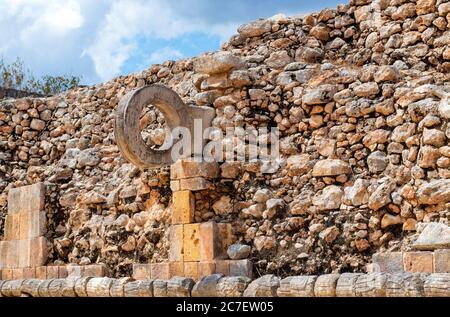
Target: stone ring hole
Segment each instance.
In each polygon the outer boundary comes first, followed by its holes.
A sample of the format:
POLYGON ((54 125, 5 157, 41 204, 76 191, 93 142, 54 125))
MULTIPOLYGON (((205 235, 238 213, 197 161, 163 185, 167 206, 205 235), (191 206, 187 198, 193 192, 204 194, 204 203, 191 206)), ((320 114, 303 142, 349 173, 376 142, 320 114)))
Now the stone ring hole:
POLYGON ((169 131, 177 127, 183 127, 189 129, 193 139, 194 123, 194 119, 201 119, 203 130, 209 127, 214 116, 215 112, 213 108, 186 105, 176 92, 162 85, 151 85, 133 90, 124 96, 119 103, 115 120, 115 138, 118 146, 123 156, 131 163, 141 168, 156 168, 171 165, 174 161, 171 154, 171 145, 169 135, 169 131), (164 123, 167 127, 165 135, 165 142, 160 148, 158 144, 152 144, 147 137, 161 133, 160 128, 164 123), (154 111, 149 110, 148 104, 154 107, 154 111), (152 119, 156 119, 155 124, 147 125, 149 123, 154 123, 152 119), (153 112, 156 118, 151 118, 153 112))

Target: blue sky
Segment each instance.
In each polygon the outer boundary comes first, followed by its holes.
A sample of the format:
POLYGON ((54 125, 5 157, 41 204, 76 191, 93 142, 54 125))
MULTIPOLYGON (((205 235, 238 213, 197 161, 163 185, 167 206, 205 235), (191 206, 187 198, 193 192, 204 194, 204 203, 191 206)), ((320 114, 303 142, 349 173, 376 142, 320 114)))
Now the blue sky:
POLYGON ((266 18, 280 13, 291 15, 318 11, 324 7, 334 8, 338 4, 347 1, 327 0, 306 1, 302 0, 231 0, 225 1, 211 0, 29 0, 0 0, 0 56, 8 63, 20 57, 36 76, 46 75, 71 74, 81 76, 83 84, 93 84, 108 80, 118 75, 139 71, 155 63, 159 63, 169 59, 176 59, 194 56, 206 51, 214 51, 235 32, 239 25, 260 18, 266 18))

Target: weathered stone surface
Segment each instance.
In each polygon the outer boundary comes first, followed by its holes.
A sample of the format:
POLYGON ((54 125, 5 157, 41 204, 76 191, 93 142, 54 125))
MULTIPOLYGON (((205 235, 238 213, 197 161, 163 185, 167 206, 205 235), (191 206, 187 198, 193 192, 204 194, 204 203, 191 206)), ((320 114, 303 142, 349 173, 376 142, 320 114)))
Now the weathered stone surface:
POLYGON ((243 66, 243 62, 241 58, 235 55, 230 52, 218 52, 211 54, 206 54, 199 57, 194 60, 194 68, 196 72, 200 73, 209 74, 213 74, 229 72, 230 70, 239 68, 243 66))
POLYGON ((368 156, 367 161, 368 166, 371 173, 378 173, 384 171, 386 168, 388 163, 388 159, 384 153, 379 151, 375 151, 368 156))
POLYGON ((191 191, 177 191, 173 193, 172 214, 172 224, 183 224, 192 223, 194 219, 195 205, 195 199, 191 191))
POLYGON ((302 97, 302 100, 303 104, 308 105, 312 105, 323 104, 328 102, 332 100, 333 97, 336 92, 336 87, 332 85, 322 85, 320 87, 308 90, 302 97))
MULTIPOLYGON (((36 279, 27 279, 22 283, 22 287, 21 292, 24 294, 26 294, 31 297, 38 297, 39 295, 39 286, 42 282, 42 280, 36 279)), ((0 284, 0 291, 1 289, 1 282, 0 284)))
POLYGON ((356 297, 356 282, 359 277, 362 274, 356 273, 342 273, 336 283, 336 296, 339 297, 356 297))
POLYGON ((358 277, 355 286, 355 293, 357 297, 386 297, 386 289, 387 273, 370 273, 368 274, 364 274, 358 277))
MULTIPOLYGON (((152 280, 144 280, 140 281, 132 281, 125 284, 124 287, 123 294, 124 292, 124 297, 153 297, 153 294, 156 298, 157 296, 155 292, 154 294, 154 281, 152 280)), ((167 295, 166 290, 164 293, 164 297, 167 295)))
POLYGON ((404 253, 403 260, 404 264, 404 268, 406 272, 419 273, 433 273, 433 256, 432 252, 423 251, 421 252, 408 252, 404 253))
POLYGON ((135 280, 139 280, 150 279, 151 277, 151 264, 133 264, 133 277, 135 280))
POLYGON ((102 277, 104 278, 93 278, 88 281, 86 285, 86 292, 89 298, 90 297, 110 297, 110 288, 112 284, 112 279, 107 277, 102 277))
POLYGON ((399 215, 392 215, 388 213, 387 213, 383 215, 381 222, 381 228, 384 229, 390 226, 398 225, 403 223, 403 221, 399 215))
POLYGON ((217 215, 227 215, 233 213, 233 205, 231 201, 231 197, 227 196, 222 196, 221 198, 212 205, 212 208, 217 215))
POLYGON ((344 198, 346 202, 351 202, 349 203, 354 206, 358 206, 369 203, 368 202, 369 196, 367 189, 369 185, 369 181, 362 179, 358 179, 354 182, 353 186, 345 187, 344 190, 344 198))
POLYGON ((234 260, 238 260, 247 258, 249 256, 251 251, 251 247, 247 245, 239 244, 234 244, 230 246, 229 246, 227 250, 227 253, 230 259, 234 260))
POLYGON ((246 277, 238 276, 233 276, 229 277, 224 277, 218 281, 216 289, 218 297, 241 297, 252 279, 246 277))
POLYGON ((111 297, 125 297, 125 285, 128 283, 133 281, 133 278, 127 277, 122 277, 124 278, 114 279, 112 284, 110 288, 110 293, 111 297))
POLYGON ((0 291, 3 297, 21 297, 22 293, 22 285, 24 281, 25 280, 8 280, 10 281, 5 281, 1 286, 1 287, 0 291))
POLYGON ((435 273, 431 274, 425 278, 424 286, 424 290, 425 296, 430 297, 450 297, 450 275, 443 273, 435 273))
POLYGON ((280 297, 314 297, 314 286, 317 276, 293 276, 284 279, 280 281, 280 286, 277 291, 277 295, 280 297))
POLYGON ((385 179, 380 180, 377 187, 374 192, 373 192, 369 198, 368 204, 369 208, 374 209, 372 210, 377 210, 383 207, 389 203, 391 202, 391 194, 395 187, 395 182, 393 179, 387 178, 383 178, 385 179))
POLYGON ((417 165, 422 168, 432 168, 436 167, 437 160, 439 159, 440 155, 439 150, 431 146, 422 146, 418 154, 418 156, 417 165))
POLYGON ((219 282, 224 276, 223 274, 213 274, 211 275, 205 276, 200 279, 193 287, 191 292, 193 297, 217 297, 217 286, 219 282))
POLYGON ((313 171, 313 176, 319 177, 320 176, 336 176, 342 174, 347 174, 351 172, 351 169, 349 165, 345 162, 341 160, 335 159, 325 159, 327 160, 322 160, 317 162, 314 166, 313 171))
POLYGON ((278 51, 280 52, 276 52, 272 53, 268 59, 266 59, 266 64, 270 67, 274 69, 281 69, 285 67, 288 64, 293 61, 293 58, 289 56, 288 52, 286 51, 278 51))
POLYGON ((172 297, 190 297, 191 295, 192 288, 194 287, 195 283, 191 278, 175 277, 174 277, 167 281, 167 296, 172 297))
POLYGON ((242 260, 229 260, 229 275, 232 276, 242 276, 250 278, 254 277, 253 276, 253 264, 250 260, 246 259, 242 260))
POLYGON ((198 177, 211 178, 216 178, 219 174, 219 167, 217 162, 212 162, 198 161, 191 159, 184 159, 176 161, 170 168, 171 179, 173 180, 177 179, 194 178, 198 177))
POLYGON ((338 186, 332 185, 324 188, 321 194, 316 194, 312 201, 314 206, 316 206, 319 211, 334 210, 340 207, 343 195, 343 190, 338 186))
POLYGON ((381 66, 378 70, 374 75, 374 79, 377 83, 381 82, 390 81, 396 81, 399 77, 400 76, 398 71, 395 67, 387 65, 385 66, 381 66))
POLYGON ((372 264, 375 268, 375 272, 396 273, 404 273, 403 258, 403 252, 387 252, 385 253, 376 253, 372 255, 372 264))
POLYGON ((433 272, 436 273, 450 273, 450 250, 448 249, 440 249, 434 251, 433 266, 434 264, 433 272))
POLYGON ((94 277, 81 277, 83 278, 76 279, 75 285, 74 290, 75 288, 75 292, 78 297, 88 297, 87 288, 87 286, 88 282, 94 277))
MULTIPOLYGON (((22 186, 37 182, 46 183, 45 213, 48 220, 48 263, 104 263, 116 277, 125 274, 132 263, 154 263, 164 261, 175 243, 169 232, 173 191, 195 190, 194 222, 227 221, 235 230, 236 240, 251 246, 255 272, 262 275, 278 272, 285 274, 336 272, 349 266, 356 272, 363 271, 372 253, 388 250, 408 250, 415 230, 428 221, 448 223, 448 200, 445 181, 449 179, 450 153, 447 145, 450 135, 447 77, 450 64, 448 21, 449 5, 441 1, 374 1, 358 0, 338 8, 300 17, 277 17, 252 23, 224 44, 220 53, 153 65, 141 72, 118 77, 104 84, 78 88, 47 98, 27 98, 0 102, 0 162, 1 170, 0 211, 4 243, 13 241, 10 228, 15 227, 13 214, 7 212, 7 195, 22 186), (224 140, 227 154, 255 148, 248 139, 240 145, 241 129, 278 128, 280 159, 273 163, 240 160, 224 162, 214 178, 194 177, 171 180, 168 169, 138 168, 143 162, 131 163, 121 150, 130 148, 134 141, 145 144, 140 153, 158 156, 166 127, 184 125, 193 118, 204 118, 202 105, 214 106, 208 112, 214 138, 233 126, 237 135, 224 140), (127 102, 135 117, 133 137, 118 140, 113 137, 119 127, 113 119, 127 102), (331 185, 345 191, 340 204, 324 216, 317 207, 328 203, 322 195, 331 185), (312 172, 314 165, 323 163, 324 158, 346 163, 345 171, 312 172), (377 193, 378 181, 385 177, 392 179, 396 186, 389 194, 377 193), (148 99, 147 89, 170 98, 148 99), (270 189, 270 197, 256 198, 258 189, 270 189), (322 201, 316 206, 312 199, 320 196, 322 201)), ((187 265, 192 276, 212 271, 215 259, 187 265)), ((185 274, 179 257, 176 266, 161 266, 164 279, 174 272, 185 274)), ((13 265, 30 265, 14 252, 6 252, 13 265)), ((7 276, 31 276, 14 268, 7 276)), ((26 226, 20 226, 20 214, 17 234, 23 239, 26 226)), ((230 263, 221 261, 222 269, 229 273, 230 263)), ((257 142, 266 139, 265 133, 258 133, 257 142)), ((48 276, 38 268, 35 276, 48 276)), ((61 278, 51 269, 50 278, 61 278)), ((212 149, 219 156, 219 147, 212 149)))
POLYGON ((246 38, 259 36, 271 30, 271 23, 269 20, 265 20, 261 19, 241 26, 238 30, 239 33, 242 38, 246 38))
POLYGON ((158 279, 153 281, 153 293, 154 297, 166 297, 167 295, 167 281, 166 281, 158 279))
POLYGON ((424 204, 430 205, 435 204, 445 203, 450 201, 450 179, 440 179, 438 180, 432 180, 431 182, 422 184, 417 191, 417 195, 419 203, 424 204))
POLYGON ((440 223, 436 223, 432 222, 432 223, 427 224, 413 245, 414 248, 420 250, 431 250, 445 248, 450 248, 450 227, 444 224, 440 223))
POLYGON ((265 275, 251 282, 245 290, 243 294, 244 297, 277 297, 277 290, 280 285, 280 279, 273 275, 265 275))
POLYGON ((13 213, 39 211, 44 209, 45 201, 45 185, 42 183, 35 183, 37 184, 10 189, 8 193, 8 213, 13 214, 13 213))
POLYGON ((424 297, 424 289, 423 287, 425 278, 427 277, 427 274, 409 273, 405 273, 401 274, 391 274, 387 276, 386 287, 386 297, 424 297))
POLYGON ((314 296, 317 297, 335 297, 336 295, 336 288, 337 282, 340 276, 340 274, 327 274, 323 275, 320 275, 315 282, 314 289, 314 296))

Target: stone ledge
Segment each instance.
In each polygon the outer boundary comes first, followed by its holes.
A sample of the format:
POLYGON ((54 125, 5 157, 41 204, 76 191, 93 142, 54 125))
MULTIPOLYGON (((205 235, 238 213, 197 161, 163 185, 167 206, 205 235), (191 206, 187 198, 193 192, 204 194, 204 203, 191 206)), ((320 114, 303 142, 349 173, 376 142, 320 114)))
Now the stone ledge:
POLYGON ((221 274, 215 274, 204 277, 196 283, 191 278, 179 277, 174 277, 169 280, 148 279, 135 281, 131 278, 87 277, 76 277, 45 279, 28 279, 0 280, 0 296, 9 297, 192 297, 200 296, 219 297, 250 297, 254 296, 281 297, 313 297, 317 296, 338 297, 450 297, 450 274, 446 273, 407 273, 399 274, 377 273, 362 274, 358 273, 345 273, 343 274, 330 274, 319 276, 293 276, 281 279, 273 275, 266 275, 254 280, 241 276, 225 277, 221 274))
POLYGON ((20 268, 6 268, 0 269, 0 280, 9 280, 32 279, 39 279, 39 280, 68 278, 95 277, 106 277, 110 275, 110 273, 106 266, 102 264, 90 264, 92 265, 78 266, 80 265, 43 266, 20 268))
POLYGON ((394 274, 407 272, 414 273, 450 273, 450 249, 438 249, 434 251, 415 251, 401 252, 375 253, 372 257, 372 262, 369 266, 369 272, 375 272, 394 273, 394 274))

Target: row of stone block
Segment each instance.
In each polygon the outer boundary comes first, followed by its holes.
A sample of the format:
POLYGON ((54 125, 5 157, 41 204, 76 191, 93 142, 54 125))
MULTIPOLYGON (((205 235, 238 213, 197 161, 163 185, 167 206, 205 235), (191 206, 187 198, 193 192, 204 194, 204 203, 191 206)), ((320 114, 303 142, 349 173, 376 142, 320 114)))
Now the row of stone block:
POLYGON ((191 278, 175 277, 169 280, 134 280, 128 277, 116 279, 105 277, 101 278, 89 277, 73 277, 58 279, 48 279, 44 280, 36 279, 32 279, 4 281, 0 280, 0 297, 110 297, 188 297, 193 296, 200 297, 217 295, 223 297, 230 297, 241 296, 246 287, 251 280, 244 277, 223 277, 219 275, 213 275, 204 279, 196 284, 191 278))
POLYGON ((408 273, 398 274, 376 273, 364 274, 352 273, 330 274, 318 276, 293 276, 281 279, 273 275, 266 275, 252 281, 249 277, 237 276, 225 277, 221 274, 215 274, 204 277, 197 282, 190 278, 180 277, 174 277, 168 280, 155 279, 135 280, 127 277, 118 279, 106 277, 101 278, 85 277, 74 277, 42 280, 38 279, 25 279, 6 281, 0 280, 0 295, 8 297, 23 297, 27 296, 40 297, 191 297, 278 297, 423 297, 450 297, 450 273, 408 273))
POLYGON ((245 276, 251 278, 253 267, 251 260, 244 259, 246 260, 218 260, 194 262, 170 262, 146 264, 133 264, 133 278, 137 280, 152 279, 169 279, 176 276, 185 276, 197 281, 202 277, 214 274, 222 274, 226 276, 245 276))
POLYGON ((231 224, 227 223, 217 223, 211 220, 210 222, 187 224, 172 225, 170 228, 170 240, 171 242, 169 254, 169 261, 177 262, 210 261, 221 257, 225 258, 226 250, 233 240, 231 224))
POLYGON ((15 268, 11 269, 5 268, 0 270, 0 280, 8 280, 31 279, 54 279, 70 277, 104 277, 110 275, 108 268, 102 264, 93 264, 91 265, 81 266, 77 265, 47 266, 43 266, 23 268, 15 268))
POLYGON ((38 238, 22 240, 0 241, 0 269, 7 268, 18 268, 35 267, 44 265, 47 259, 47 243, 45 237, 38 237, 38 238))
POLYGON ((20 212, 11 213, 7 215, 5 221, 4 236, 4 240, 8 241, 17 240, 24 240, 31 239, 43 236, 46 232, 46 214, 44 211, 34 210, 36 211, 24 212, 20 211, 20 212))
POLYGON ((369 265, 370 271, 375 272, 400 273, 406 272, 417 273, 450 273, 450 249, 439 249, 434 251, 397 252, 377 253, 372 256, 372 263, 369 265))

